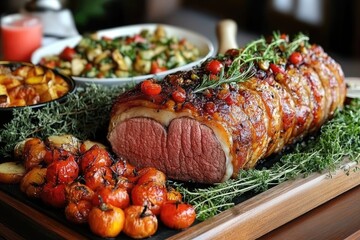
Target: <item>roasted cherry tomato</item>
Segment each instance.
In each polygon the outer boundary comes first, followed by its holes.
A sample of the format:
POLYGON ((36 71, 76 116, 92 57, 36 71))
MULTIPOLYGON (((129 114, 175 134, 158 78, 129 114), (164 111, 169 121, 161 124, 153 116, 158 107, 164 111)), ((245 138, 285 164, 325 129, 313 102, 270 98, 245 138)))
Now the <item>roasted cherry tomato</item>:
POLYGON ((81 156, 79 159, 79 163, 81 171, 84 172, 91 168, 96 167, 110 166, 112 165, 112 161, 110 155, 107 150, 97 145, 93 145, 90 149, 83 154, 81 156))
POLYGON ((166 196, 167 192, 166 187, 153 182, 147 182, 149 183, 135 185, 131 193, 131 198, 133 205, 146 206, 156 215, 160 213, 161 206, 163 205, 166 200, 166 196))
POLYGON ((294 52, 290 55, 289 60, 292 64, 296 65, 300 64, 303 60, 303 58, 301 54, 302 53, 296 52, 294 52))
POLYGON ((129 195, 131 194, 131 191, 132 189, 135 185, 135 183, 129 179, 125 177, 120 176, 119 175, 116 179, 115 185, 119 187, 125 188, 129 195))
POLYGON ((46 180, 46 173, 47 169, 45 168, 38 168, 36 167, 27 172, 20 182, 20 190, 28 196, 28 197, 33 198, 39 198, 46 180))
POLYGON ((127 45, 128 44, 135 43, 142 43, 146 42, 146 39, 141 36, 142 35, 137 34, 132 37, 128 37, 126 40, 127 45))
POLYGON ((152 182, 156 183, 160 185, 165 185, 166 183, 166 174, 161 171, 155 168, 151 167, 145 167, 147 168, 140 169, 138 172, 139 177, 137 183, 138 184, 142 184, 150 182, 152 182))
POLYGON ((172 187, 168 187, 167 190, 167 202, 180 202, 182 201, 182 197, 181 193, 177 191, 173 188, 172 187))
POLYGON ((206 70, 215 75, 219 73, 220 73, 221 69, 222 71, 223 65, 220 61, 216 60, 211 60, 206 66, 206 70))
POLYGON ((232 49, 228 49, 225 53, 226 56, 237 57, 239 54, 239 49, 233 48, 232 49))
POLYGON ((66 159, 69 156, 74 154, 70 152, 63 149, 55 148, 51 149, 47 149, 46 153, 44 157, 44 163, 45 161, 46 165, 50 165, 52 162, 66 159))
POLYGON ((99 188, 108 186, 112 186, 115 184, 115 180, 113 177, 113 173, 110 167, 105 166, 99 167, 95 166, 86 171, 84 175, 85 185, 95 191, 99 188))
POLYGON ((46 183, 43 188, 40 196, 41 196, 42 201, 46 204, 52 206, 56 208, 61 208, 65 207, 66 203, 65 192, 65 184, 60 184, 56 185, 52 183, 46 183))
POLYGON ((72 182, 74 183, 68 184, 65 188, 65 194, 67 202, 78 202, 82 200, 92 201, 92 200, 94 196, 94 191, 87 186, 81 183, 77 182, 72 182))
POLYGON ((154 83, 150 80, 146 80, 141 83, 141 90, 145 95, 152 96, 160 94, 162 89, 160 85, 156 83, 154 83))
POLYGON ((156 61, 152 61, 151 66, 150 73, 152 74, 156 74, 167 70, 167 68, 165 67, 160 67, 158 63, 156 61))
POLYGON ((184 229, 189 227, 194 223, 196 216, 196 214, 194 208, 189 204, 178 202, 166 202, 162 207, 160 213, 160 218, 164 225, 170 228, 175 229, 184 229))
POLYGON ((122 160, 117 160, 111 167, 111 168, 115 174, 119 175, 117 176, 130 177, 134 177, 138 175, 136 170, 134 166, 127 162, 122 160))
POLYGON ((274 74, 283 73, 284 73, 284 69, 278 65, 274 64, 275 63, 270 63, 270 68, 274 74))
POLYGON ((67 220, 73 223, 80 224, 87 223, 88 219, 89 213, 92 208, 93 207, 91 202, 86 200, 81 200, 77 202, 70 202, 66 205, 65 210, 65 216, 67 220))
POLYGON ((88 218, 88 223, 90 228, 93 233, 101 237, 105 237, 109 238, 112 237, 116 237, 122 231, 124 224, 125 220, 125 216, 123 210, 119 208, 103 203, 99 206, 95 206, 90 210, 88 218))
POLYGON ((23 150, 24 164, 27 171, 35 167, 38 167, 43 161, 47 150, 46 147, 44 143, 41 139, 37 138, 31 138, 25 142, 23 150))
POLYGON ((132 205, 124 210, 125 216, 125 222, 123 230, 124 233, 129 236, 136 239, 140 239, 149 237, 155 234, 157 230, 158 226, 158 221, 156 216, 145 206, 138 206, 132 205))
POLYGON ((130 198, 128 193, 126 189, 122 187, 114 186, 115 187, 110 186, 106 186, 98 189, 95 194, 92 202, 94 206, 99 205, 102 203, 110 204, 111 205, 123 209, 129 206, 130 204, 130 198))
POLYGON ((186 93, 184 89, 180 87, 178 87, 177 90, 173 91, 172 93, 172 97, 175 102, 179 103, 183 103, 186 99, 186 93))
POLYGON ((64 60, 70 61, 75 57, 76 53, 75 49, 67 46, 68 47, 65 47, 63 51, 60 53, 59 57, 64 60))
POLYGON ((46 178, 48 183, 49 182, 55 184, 64 183, 68 183, 72 182, 78 177, 79 171, 79 167, 75 160, 74 156, 70 153, 62 159, 57 160, 52 162, 47 168, 46 178))
POLYGON ((215 102, 207 102, 204 107, 204 109, 206 112, 206 113, 210 114, 214 114, 216 111, 216 107, 214 103, 215 102))

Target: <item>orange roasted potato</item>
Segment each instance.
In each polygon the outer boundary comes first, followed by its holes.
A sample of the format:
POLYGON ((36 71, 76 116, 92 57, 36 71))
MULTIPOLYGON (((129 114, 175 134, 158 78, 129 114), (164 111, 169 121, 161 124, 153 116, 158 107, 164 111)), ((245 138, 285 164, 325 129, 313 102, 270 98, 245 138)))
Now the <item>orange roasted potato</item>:
POLYGON ((38 65, 30 66, 25 65, 14 70, 0 65, 0 107, 28 106, 53 100, 59 98, 67 93, 70 89, 69 84, 61 77, 57 75, 51 70, 38 65))
POLYGON ((46 153, 46 148, 45 144, 41 139, 37 138, 31 138, 26 141, 23 148, 23 156, 25 167, 27 171, 33 169, 31 168, 37 167, 44 161, 44 157, 46 153))
POLYGON ((42 188, 45 183, 46 179, 46 175, 47 169, 45 168, 34 168, 25 174, 25 176, 21 179, 20 184, 20 190, 28 196, 28 197, 33 198, 39 198, 42 191, 42 188))

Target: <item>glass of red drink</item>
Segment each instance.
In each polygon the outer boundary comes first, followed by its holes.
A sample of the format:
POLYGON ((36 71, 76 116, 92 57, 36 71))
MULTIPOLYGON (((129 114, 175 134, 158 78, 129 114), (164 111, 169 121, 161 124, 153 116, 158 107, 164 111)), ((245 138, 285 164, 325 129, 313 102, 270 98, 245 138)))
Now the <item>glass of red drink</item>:
POLYGON ((26 14, 13 14, 5 16, 1 19, 1 31, 2 53, 2 59, 10 61, 30 61, 31 55, 35 50, 41 46, 42 38, 42 24, 40 19, 34 16, 26 14))

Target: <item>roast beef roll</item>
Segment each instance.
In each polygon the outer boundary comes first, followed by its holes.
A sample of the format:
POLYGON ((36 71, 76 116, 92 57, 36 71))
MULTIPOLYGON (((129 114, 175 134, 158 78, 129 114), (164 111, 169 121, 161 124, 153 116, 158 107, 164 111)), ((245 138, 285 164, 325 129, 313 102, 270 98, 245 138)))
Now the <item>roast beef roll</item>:
POLYGON ((274 34, 270 39, 261 38, 241 49, 229 49, 226 53, 207 60, 199 66, 188 71, 183 71, 168 75, 162 80, 148 79, 118 97, 112 108, 108 134, 108 138, 114 153, 140 168, 151 166, 165 172, 170 179, 210 184, 224 181, 232 177, 236 177, 241 170, 252 168, 262 159, 280 151, 286 146, 302 139, 307 135, 315 132, 333 115, 335 110, 342 107, 346 93, 344 77, 341 67, 318 46, 309 44, 307 37, 300 34, 290 42, 287 35, 274 34))

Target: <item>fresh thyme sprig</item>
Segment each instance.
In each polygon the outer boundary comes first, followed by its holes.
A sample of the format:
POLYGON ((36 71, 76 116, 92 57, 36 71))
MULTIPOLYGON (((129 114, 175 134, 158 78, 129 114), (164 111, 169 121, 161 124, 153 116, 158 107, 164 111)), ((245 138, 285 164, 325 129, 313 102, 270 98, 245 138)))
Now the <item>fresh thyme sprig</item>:
POLYGON ((227 83, 234 83, 243 82, 251 78, 255 74, 255 70, 254 66, 258 63, 267 63, 265 64, 273 63, 278 64, 281 59, 286 59, 300 46, 307 45, 309 38, 301 33, 294 37, 293 41, 289 42, 278 33, 274 32, 270 43, 263 37, 258 40, 252 42, 243 49, 239 49, 239 55, 233 61, 226 73, 223 68, 220 73, 217 80, 211 80, 210 76, 204 75, 201 82, 192 92, 197 93, 202 92, 207 89, 213 89, 227 83))
POLYGON ((352 101, 351 105, 347 105, 344 110, 336 112, 335 117, 322 127, 319 135, 308 140, 297 144, 293 151, 282 156, 280 160, 270 168, 266 169, 254 169, 240 172, 237 180, 232 179, 220 184, 205 188, 196 188, 191 190, 182 184, 177 183, 173 183, 184 196, 185 200, 194 205, 197 212, 197 219, 204 220, 217 214, 235 205, 235 199, 246 193, 255 193, 265 191, 270 187, 296 177, 308 175, 315 172, 326 171, 332 171, 339 167, 346 156, 351 161, 360 161, 360 113, 358 109, 360 108, 360 99, 352 101))

